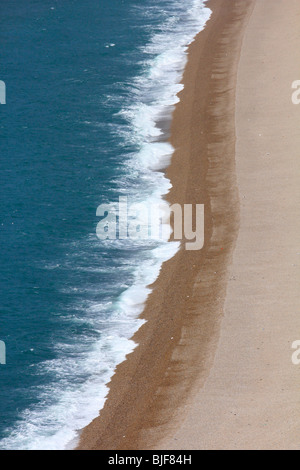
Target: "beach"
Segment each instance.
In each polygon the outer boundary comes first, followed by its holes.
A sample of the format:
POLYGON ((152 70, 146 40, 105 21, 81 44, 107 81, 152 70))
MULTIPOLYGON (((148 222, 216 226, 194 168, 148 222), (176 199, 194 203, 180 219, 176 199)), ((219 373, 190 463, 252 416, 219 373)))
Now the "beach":
POLYGON ((141 317, 147 321, 133 337, 138 346, 117 369, 109 385, 109 395, 99 417, 83 430, 79 446, 82 450, 121 449, 294 449, 299 448, 299 368, 292 363, 292 343, 300 338, 299 287, 300 196, 299 191, 300 107, 292 104, 292 83, 299 78, 300 49, 298 45, 300 6, 297 0, 211 0, 206 3, 213 13, 205 28, 190 46, 188 60, 183 79, 184 88, 173 116, 170 141, 176 150, 166 173, 173 186, 167 198, 170 203, 205 205, 205 247, 199 251, 186 251, 183 246, 176 256, 164 264, 141 317))

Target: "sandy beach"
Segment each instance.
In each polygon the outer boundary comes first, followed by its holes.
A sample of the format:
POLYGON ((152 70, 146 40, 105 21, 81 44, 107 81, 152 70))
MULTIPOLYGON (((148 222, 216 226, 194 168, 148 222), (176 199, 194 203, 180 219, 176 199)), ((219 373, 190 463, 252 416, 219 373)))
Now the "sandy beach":
POLYGON ((109 395, 101 414, 82 433, 79 449, 88 450, 99 449, 298 449, 300 437, 300 368, 292 363, 292 343, 300 338, 300 299, 299 292, 300 270, 300 163, 300 106, 292 103, 292 83, 300 77, 300 50, 299 46, 300 4, 297 0, 209 0, 206 5, 213 11, 211 19, 189 48, 189 58, 183 79, 184 87, 174 113, 171 128, 171 142, 176 150, 167 174, 173 186, 167 200, 173 203, 205 204, 205 247, 197 252, 179 251, 175 257, 164 264, 142 315, 147 321, 132 339, 139 345, 117 369, 109 385, 109 395))

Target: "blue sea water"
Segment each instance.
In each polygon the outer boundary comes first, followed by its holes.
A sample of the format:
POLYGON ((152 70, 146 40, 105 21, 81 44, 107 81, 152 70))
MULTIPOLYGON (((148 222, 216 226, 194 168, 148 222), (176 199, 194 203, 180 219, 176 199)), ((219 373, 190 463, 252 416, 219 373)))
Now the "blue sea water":
POLYGON ((130 338, 142 323, 138 316, 150 291, 147 286, 156 279, 162 263, 176 252, 178 245, 157 240, 139 241, 122 240, 102 242, 96 237, 97 207, 126 195, 131 201, 156 202, 169 191, 170 183, 160 170, 166 165, 172 153, 170 145, 162 139, 158 122, 169 116, 182 88, 180 82, 186 59, 187 46, 204 26, 210 13, 202 0, 58 0, 9 0, 0 4, 0 79, 6 82, 8 104, 0 106, 0 340, 6 341, 7 365, 0 365, 0 449, 63 449, 74 445, 80 429, 93 419, 104 404, 108 382, 116 367, 135 346, 130 338))

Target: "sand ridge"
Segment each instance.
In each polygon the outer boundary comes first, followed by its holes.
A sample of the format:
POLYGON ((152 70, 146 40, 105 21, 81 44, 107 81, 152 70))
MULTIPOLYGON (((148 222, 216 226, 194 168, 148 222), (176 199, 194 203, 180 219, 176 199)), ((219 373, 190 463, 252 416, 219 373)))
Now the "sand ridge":
POLYGON ((191 397, 183 415, 183 423, 176 432, 160 443, 160 448, 189 449, 300 449, 300 368, 291 362, 292 342, 300 338, 300 249, 300 106, 292 105, 292 83, 300 77, 300 52, 299 43, 300 5, 297 0, 257 0, 245 33, 238 73, 236 111, 237 144, 236 149, 237 178, 241 202, 239 235, 230 271, 220 338, 214 362, 205 385, 191 397))
POLYGON ((183 79, 185 86, 174 114, 171 129, 171 142, 176 150, 166 174, 174 185, 167 199, 172 203, 205 204, 205 245, 202 251, 189 252, 182 249, 173 259, 164 264, 142 316, 148 321, 133 338, 139 345, 123 364, 119 365, 110 385, 110 393, 100 417, 83 430, 79 449, 147 449, 156 447, 162 438, 169 435, 178 427, 185 415, 185 408, 193 397, 195 389, 203 386, 211 368, 217 348, 228 279, 228 268, 231 262, 239 227, 239 200, 235 167, 235 105, 237 70, 243 35, 254 4, 254 0, 210 0, 207 5, 213 10, 213 14, 204 31, 199 34, 189 50, 189 59, 183 79))

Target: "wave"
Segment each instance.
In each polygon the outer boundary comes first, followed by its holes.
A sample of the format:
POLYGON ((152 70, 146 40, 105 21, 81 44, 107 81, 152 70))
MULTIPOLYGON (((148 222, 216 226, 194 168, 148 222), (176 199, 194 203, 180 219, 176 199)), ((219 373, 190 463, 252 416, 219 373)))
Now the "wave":
MULTIPOLYGON (((170 243, 160 240, 137 241, 120 240, 113 242, 104 242, 103 248, 107 253, 116 248, 122 255, 118 264, 110 269, 123 269, 130 274, 130 282, 119 284, 120 295, 115 300, 109 281, 101 286, 106 295, 102 302, 86 301, 77 305, 78 310, 85 310, 85 316, 76 315, 76 309, 63 319, 77 326, 81 331, 77 342, 71 339, 53 343, 56 359, 45 361, 34 369, 34 373, 44 376, 48 384, 36 388, 39 404, 23 412, 18 423, 0 444, 1 449, 58 449, 75 448, 80 430, 97 417, 106 400, 108 390, 107 385, 116 368, 137 345, 130 339, 143 323, 139 318, 151 289, 147 287, 157 279, 163 262, 173 257, 179 248, 179 243, 170 243)), ((141 72, 131 83, 121 85, 130 91, 122 110, 117 114, 126 125, 114 127, 114 133, 128 145, 137 149, 126 160, 126 178, 114 182, 120 193, 128 195, 131 202, 143 202, 147 204, 158 204, 171 188, 171 184, 162 171, 170 162, 174 149, 166 140, 166 132, 174 107, 179 100, 178 94, 183 88, 181 81, 187 58, 187 49, 197 33, 203 29, 211 13, 202 0, 153 2, 149 8, 136 6, 137 14, 142 16, 146 26, 152 30, 154 18, 163 18, 151 34, 151 39, 139 52, 141 72)), ((93 270, 100 275, 109 274, 109 269, 88 266, 88 262, 77 270, 93 270)), ((86 251, 92 250, 94 242, 86 241, 86 251)), ((61 264, 53 264, 46 269, 61 269, 61 264)))

